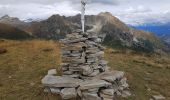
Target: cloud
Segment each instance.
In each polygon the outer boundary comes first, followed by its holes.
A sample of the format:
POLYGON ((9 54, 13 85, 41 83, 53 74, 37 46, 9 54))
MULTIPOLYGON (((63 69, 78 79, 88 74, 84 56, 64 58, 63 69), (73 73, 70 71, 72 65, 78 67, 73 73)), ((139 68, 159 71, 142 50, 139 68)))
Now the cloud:
MULTIPOLYGON (((51 4, 63 2, 70 2, 74 4, 76 3, 80 3, 81 0, 1 0, 0 3, 3 4, 16 4, 20 3, 21 4, 25 3, 29 3, 44 4, 51 4)), ((89 3, 95 3, 110 4, 116 4, 120 1, 122 0, 85 0, 89 3)))
MULTIPOLYGON (((136 1, 128 0, 88 0, 88 3, 86 9, 86 14, 97 14, 101 12, 106 12, 104 11, 110 12, 115 16, 126 23, 127 24, 131 24, 135 25, 148 23, 159 22, 163 23, 169 21, 170 21, 170 9, 169 11, 170 4, 170 0, 134 0, 136 1)), ((75 15, 79 13, 80 13, 80 0, 0 0, 0 16, 7 14, 11 16, 18 17, 21 19, 27 19, 31 18, 36 19, 43 19, 48 17, 54 14, 59 14, 69 16, 75 15)))

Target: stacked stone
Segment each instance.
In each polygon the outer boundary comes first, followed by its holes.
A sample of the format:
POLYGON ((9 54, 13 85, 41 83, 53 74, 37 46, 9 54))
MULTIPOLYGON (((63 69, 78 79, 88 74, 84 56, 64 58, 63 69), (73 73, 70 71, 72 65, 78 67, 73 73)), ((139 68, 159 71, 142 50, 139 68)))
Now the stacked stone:
POLYGON ((124 76, 124 72, 118 71, 109 71, 109 67, 107 65, 108 62, 104 60, 104 50, 105 48, 100 44, 102 41, 102 37, 98 37, 97 34, 91 33, 82 34, 80 33, 74 33, 66 35, 66 38, 61 41, 62 43, 62 62, 61 66, 62 70, 62 76, 46 75, 42 80, 42 82, 45 88, 45 92, 49 92, 59 94, 61 95, 62 99, 68 99, 75 98, 79 97, 82 100, 113 100, 116 95, 125 97, 130 95, 131 94, 127 91, 129 86, 126 82, 127 80, 124 76))
POLYGON ((97 75, 100 73, 105 71, 107 67, 107 61, 103 60, 104 54, 104 47, 102 47, 99 43, 101 42, 101 38, 98 38, 97 35, 87 34, 71 33, 73 34, 68 34, 65 39, 62 40, 63 45, 62 48, 62 69, 63 75, 68 76, 75 78, 79 78, 84 79, 96 76, 97 75))

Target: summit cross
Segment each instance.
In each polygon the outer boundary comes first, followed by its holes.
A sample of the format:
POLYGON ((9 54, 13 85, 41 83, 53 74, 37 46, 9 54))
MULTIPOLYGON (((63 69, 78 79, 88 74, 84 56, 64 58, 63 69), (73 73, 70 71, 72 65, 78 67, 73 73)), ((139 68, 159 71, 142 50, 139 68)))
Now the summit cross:
POLYGON ((81 0, 81 18, 82 30, 83 34, 85 31, 85 12, 86 0, 81 0))

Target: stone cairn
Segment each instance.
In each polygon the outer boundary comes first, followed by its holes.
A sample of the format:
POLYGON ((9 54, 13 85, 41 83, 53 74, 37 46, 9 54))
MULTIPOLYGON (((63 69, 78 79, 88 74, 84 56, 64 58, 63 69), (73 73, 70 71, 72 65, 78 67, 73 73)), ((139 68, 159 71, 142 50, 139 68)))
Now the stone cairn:
POLYGON ((110 71, 108 66, 107 65, 108 62, 104 60, 104 50, 105 48, 100 44, 102 41, 102 37, 101 37, 96 34, 92 33, 88 32, 90 33, 76 33, 68 34, 65 39, 61 40, 62 44, 62 62, 61 66, 62 70, 62 76, 55 76, 55 70, 50 70, 48 74, 42 79, 42 83, 44 87, 44 92, 48 92, 56 94, 60 94, 63 100, 67 99, 86 100, 112 100, 116 97, 114 96, 119 96, 126 97, 131 95, 129 91, 128 90, 129 85, 127 84, 127 80, 124 76, 124 72, 118 71, 110 71))

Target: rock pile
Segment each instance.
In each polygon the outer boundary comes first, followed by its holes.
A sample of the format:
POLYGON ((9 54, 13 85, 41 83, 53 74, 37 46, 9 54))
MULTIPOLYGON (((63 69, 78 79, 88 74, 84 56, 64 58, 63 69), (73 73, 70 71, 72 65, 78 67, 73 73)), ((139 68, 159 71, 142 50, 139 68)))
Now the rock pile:
MULTIPOLYGON (((128 80, 124 77, 124 72, 118 71, 109 71, 109 67, 107 65, 108 62, 104 60, 104 50, 105 48, 100 44, 102 41, 102 37, 98 36, 97 34, 89 33, 81 34, 83 33, 71 33, 73 34, 68 34, 65 39, 61 40, 62 44, 62 62, 61 66, 62 70, 62 76, 55 76, 51 74, 49 74, 42 79, 42 84, 44 85, 45 89, 44 91, 53 93, 60 94, 63 100, 64 99, 79 98, 82 100, 113 100, 113 99, 116 95, 119 96, 124 96, 122 97, 130 96, 130 92, 128 90, 129 85, 125 82, 128 80)), ((51 72, 54 73, 56 72, 51 72)))

